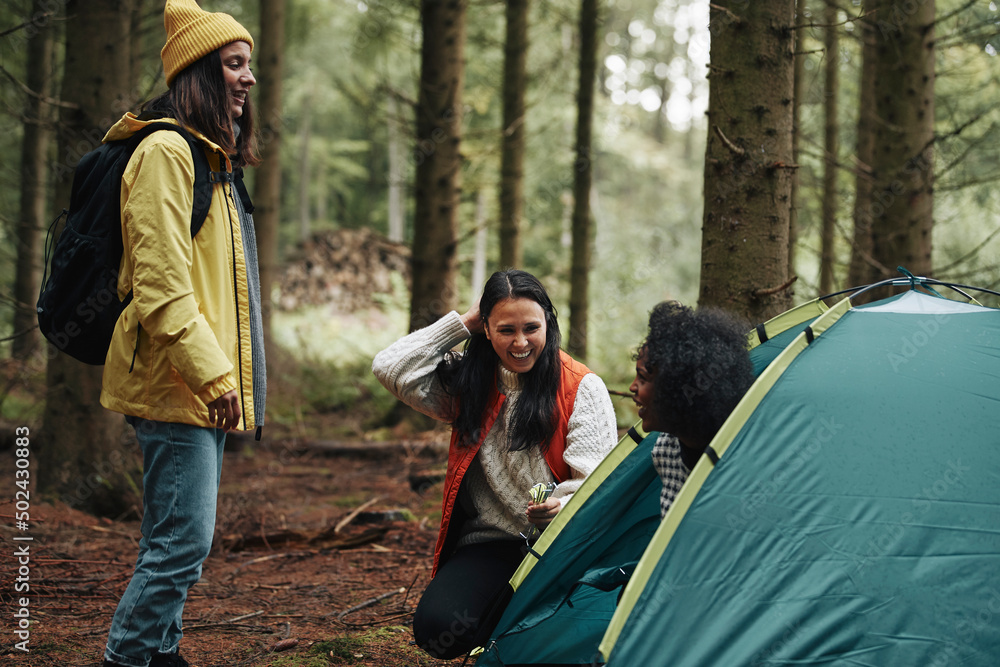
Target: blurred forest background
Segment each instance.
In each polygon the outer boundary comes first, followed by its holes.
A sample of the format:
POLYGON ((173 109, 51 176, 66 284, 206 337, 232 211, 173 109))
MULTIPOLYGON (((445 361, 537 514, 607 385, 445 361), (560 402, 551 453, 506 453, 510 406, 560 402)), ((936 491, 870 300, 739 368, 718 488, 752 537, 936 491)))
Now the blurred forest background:
MULTIPOLYGON (((626 392, 650 307, 664 299, 724 306, 756 322, 814 297, 893 275, 898 263, 919 274, 992 288, 1000 287, 1000 59, 1000 9, 987 0, 725 0, 581 0, 436 2, 432 0, 201 0, 203 9, 231 13, 255 35, 255 102, 264 139, 265 164, 248 174, 271 299, 270 362, 275 365, 268 415, 271 423, 303 436, 317 436, 315 415, 349 415, 340 435, 375 437, 394 404, 370 377, 370 359, 377 350, 444 309, 465 309, 491 271, 512 263, 541 277, 559 308, 565 343, 615 390, 626 392)), ((46 227, 67 202, 67 169, 125 111, 162 90, 163 0, 4 0, 0 13, 0 354, 5 361, 0 411, 5 422, 65 430, 77 444, 56 455, 67 461, 87 450, 76 469, 91 467, 104 426, 93 426, 100 369, 83 369, 41 344, 31 326, 46 227)), ((76 475, 52 466, 46 484, 71 484, 76 475)), ((633 421, 631 401, 617 400, 622 425, 633 421)))

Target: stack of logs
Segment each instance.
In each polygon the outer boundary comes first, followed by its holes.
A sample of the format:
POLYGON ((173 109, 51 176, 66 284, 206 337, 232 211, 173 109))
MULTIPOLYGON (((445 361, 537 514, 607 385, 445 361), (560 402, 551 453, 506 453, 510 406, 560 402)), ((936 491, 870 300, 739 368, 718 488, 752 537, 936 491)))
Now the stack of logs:
POLYGON ((341 312, 352 312, 372 306, 374 294, 393 292, 392 273, 401 273, 408 290, 410 286, 410 249, 402 244, 389 241, 369 228, 325 231, 315 234, 290 256, 280 277, 279 309, 290 311, 305 306, 330 304, 341 312))

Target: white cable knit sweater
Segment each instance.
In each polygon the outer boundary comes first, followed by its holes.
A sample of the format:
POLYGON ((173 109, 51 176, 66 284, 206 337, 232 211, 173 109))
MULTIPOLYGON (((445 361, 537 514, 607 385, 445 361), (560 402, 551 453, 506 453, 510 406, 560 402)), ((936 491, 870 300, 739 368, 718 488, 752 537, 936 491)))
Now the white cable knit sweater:
MULTIPOLYGON (((501 367, 501 389, 506 396, 504 418, 495 422, 464 478, 459 500, 472 519, 465 523, 458 546, 491 540, 516 538, 522 533, 527 534, 530 525, 525 516, 531 485, 555 480, 539 448, 513 452, 507 450, 507 431, 510 408, 520 395, 519 376, 501 367)), ((457 312, 453 311, 430 326, 407 335, 376 355, 373 361, 373 373, 385 387, 406 404, 431 417, 449 423, 455 419, 456 401, 445 392, 434 371, 446 353, 470 336, 457 312)), ((552 496, 564 503, 617 442, 615 413, 607 389, 600 377, 590 372, 580 383, 568 426, 564 459, 571 469, 572 477, 558 485, 552 496)))

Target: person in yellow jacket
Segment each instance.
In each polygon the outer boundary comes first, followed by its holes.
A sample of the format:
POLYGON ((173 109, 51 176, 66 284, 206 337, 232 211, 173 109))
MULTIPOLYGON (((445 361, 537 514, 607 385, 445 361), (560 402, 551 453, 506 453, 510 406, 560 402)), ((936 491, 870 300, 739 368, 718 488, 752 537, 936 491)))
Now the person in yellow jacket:
MULTIPOLYGON (((190 227, 193 204, 194 162, 188 142, 176 132, 158 131, 143 139, 128 162, 121 185, 123 255, 118 287, 121 298, 131 290, 134 296, 117 323, 105 364, 101 404, 125 415, 135 431, 144 458, 142 535, 135 571, 112 619, 103 664, 133 667, 181 667, 189 664, 179 654, 183 608, 189 588, 197 582, 212 542, 226 431, 259 429, 263 422, 266 384, 256 249, 251 211, 228 177, 216 179, 208 217, 193 240, 190 227)), ((228 14, 204 12, 194 0, 166 0, 164 20, 168 40, 160 53, 169 90, 144 105, 140 118, 128 113, 108 131, 105 141, 128 138, 153 119, 180 124, 203 144, 212 172, 227 172, 259 164, 249 92, 256 81, 250 67, 253 39, 246 29, 228 14)))

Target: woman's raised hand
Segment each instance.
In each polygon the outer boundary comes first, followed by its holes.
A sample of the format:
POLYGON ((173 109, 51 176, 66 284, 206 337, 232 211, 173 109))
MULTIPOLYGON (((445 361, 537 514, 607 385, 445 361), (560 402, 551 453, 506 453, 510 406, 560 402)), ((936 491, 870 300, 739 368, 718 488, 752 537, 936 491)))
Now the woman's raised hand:
POLYGON ((481 317, 479 305, 481 300, 477 298, 467 311, 461 317, 462 322, 472 335, 485 333, 484 324, 481 317))

